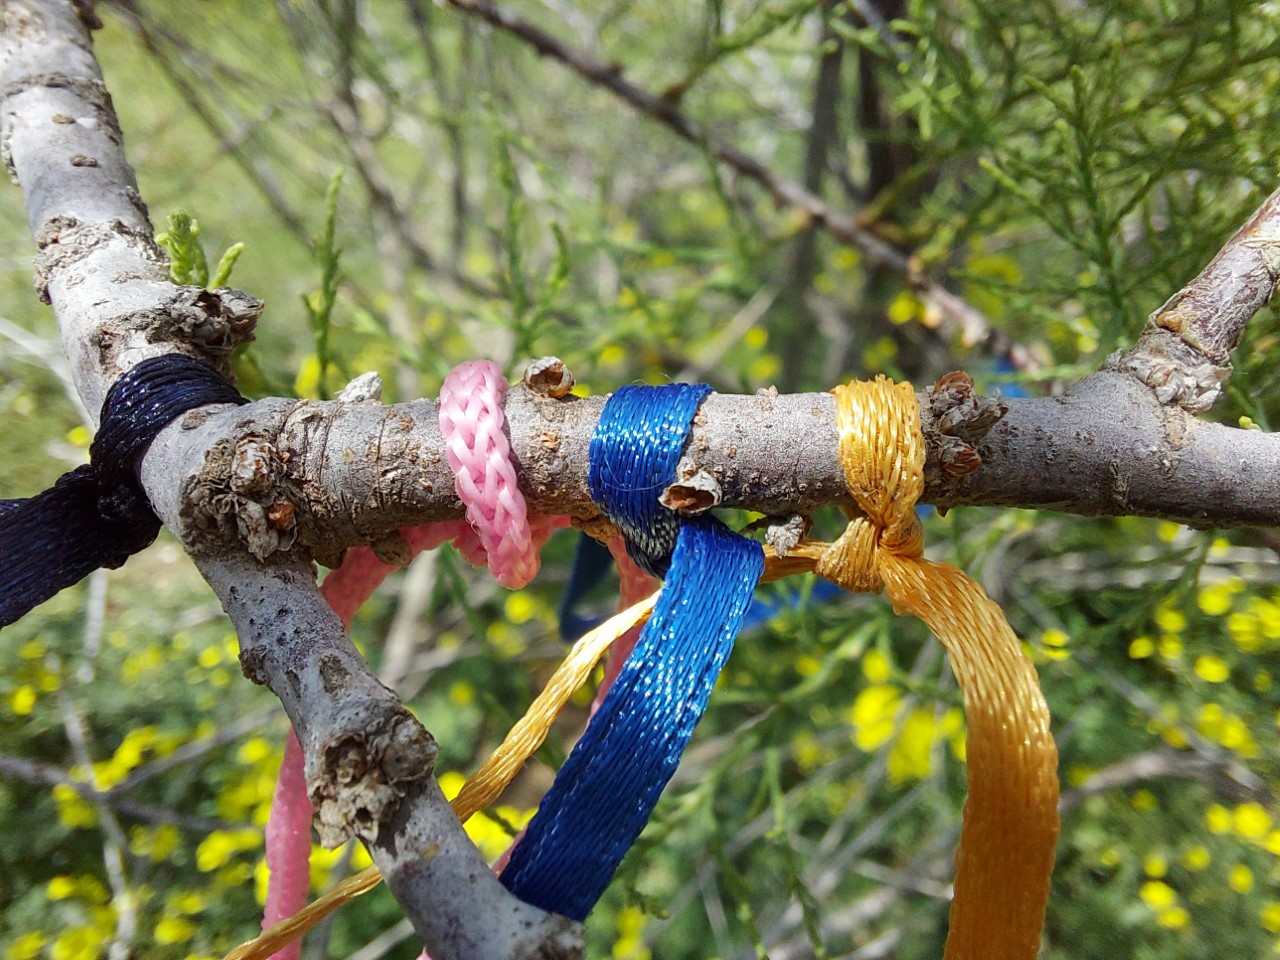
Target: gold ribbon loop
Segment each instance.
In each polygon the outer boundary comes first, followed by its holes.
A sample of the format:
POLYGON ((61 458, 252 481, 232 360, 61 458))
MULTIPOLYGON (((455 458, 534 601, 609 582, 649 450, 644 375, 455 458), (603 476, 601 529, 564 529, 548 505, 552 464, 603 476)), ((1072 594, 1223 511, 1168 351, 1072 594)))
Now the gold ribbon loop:
POLYGON ((1037 676, 1001 611, 981 587, 956 568, 922 559, 923 536, 914 508, 922 492, 925 451, 916 398, 911 386, 881 379, 854 383, 835 389, 841 460, 850 492, 866 517, 853 519, 843 535, 831 545, 802 544, 798 553, 816 557, 815 572, 850 590, 878 592, 882 587, 898 612, 920 617, 944 644, 965 698, 969 792, 961 835, 945 960, 1033 960, 1038 950, 1058 828, 1057 754, 1037 676))

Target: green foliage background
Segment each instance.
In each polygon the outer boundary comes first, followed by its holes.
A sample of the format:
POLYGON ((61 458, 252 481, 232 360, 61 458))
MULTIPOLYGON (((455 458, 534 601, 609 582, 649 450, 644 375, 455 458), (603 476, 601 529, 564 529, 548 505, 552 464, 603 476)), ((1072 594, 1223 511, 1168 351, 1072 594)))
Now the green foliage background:
MULTIPOLYGON (((232 282, 268 301, 257 341, 237 361, 245 393, 322 396, 366 369, 382 372, 388 400, 434 394, 451 365, 476 354, 498 357, 516 377, 527 358, 556 353, 587 391, 685 376, 731 391, 819 389, 878 371, 924 383, 958 366, 989 388, 1009 381, 988 356, 944 337, 900 278, 873 268, 739 177, 554 62, 444 6, 387 0, 139 1, 106 6, 97 48, 157 230, 174 209, 194 213, 209 264, 243 240, 232 282)), ((1133 339, 1147 315, 1192 276, 1276 183, 1280 98, 1280 4, 1228 0, 818 3, 814 0, 625 0, 607 5, 511 0, 508 7, 671 99, 715 138, 746 150, 898 244, 1035 354, 1049 371, 1018 384, 1035 393, 1057 390, 1133 339), (840 57, 839 79, 820 89, 820 62, 840 57), (806 176, 817 127, 830 145, 806 176)), ((1053 710, 1068 800, 1046 930, 1046 957, 1256 958, 1280 949, 1279 688, 1280 604, 1275 531, 1197 532, 1153 521, 962 509, 926 522, 931 548, 980 579, 1027 642, 1053 710)), ((742 638, 683 767, 587 929, 592 955, 625 958, 940 957, 964 783, 960 698, 935 639, 872 596, 813 602, 803 582, 798 603, 742 638)), ((271 696, 241 679, 226 618, 174 543, 166 538, 125 567, 66 592, 5 632, 0 648, 0 756, 35 761, 69 779, 58 787, 0 770, 0 948, 10 960, 90 960, 116 941, 146 960, 217 956, 257 930, 262 828, 286 726, 271 696), (122 836, 81 793, 109 789, 122 836), (113 842, 127 848, 114 892, 107 866, 113 842), (78 717, 91 766, 69 745, 78 717)), ((400 689, 441 743, 446 786, 455 788, 517 718, 562 652, 554 620, 575 538, 555 537, 537 583, 510 595, 444 550, 427 572, 425 610, 408 625, 417 656, 400 689)), ((18 189, 1 192, 0 492, 29 495, 84 458, 89 436, 60 376, 53 318, 30 294, 31 252, 18 189)), ((1276 315, 1268 308, 1251 325, 1215 418, 1272 429, 1280 409, 1276 315)), ((473 835, 495 856, 546 787, 585 711, 586 693, 562 732, 473 835)), ((396 904, 383 890, 348 908, 306 947, 311 956, 349 956, 398 921, 396 904)), ((396 576, 359 615, 354 634, 375 666, 410 591, 396 576)), ((314 888, 325 889, 363 854, 317 855, 314 888)), ((407 959, 417 946, 402 936, 389 950, 407 959)))

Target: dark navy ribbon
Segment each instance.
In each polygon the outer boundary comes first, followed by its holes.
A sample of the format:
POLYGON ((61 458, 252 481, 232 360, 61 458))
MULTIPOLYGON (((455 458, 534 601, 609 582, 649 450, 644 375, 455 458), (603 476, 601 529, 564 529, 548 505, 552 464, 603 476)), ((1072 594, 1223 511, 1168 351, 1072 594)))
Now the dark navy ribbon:
POLYGON ((558 608, 558 622, 561 638, 568 643, 572 643, 603 622, 603 618, 581 612, 581 608, 591 593, 613 569, 613 559, 606 546, 586 533, 580 533, 569 577, 558 608))
POLYGON ((622 858, 644 827, 703 713, 717 677, 730 652, 765 564, 761 547, 708 515, 682 521, 658 502, 663 489, 675 479, 675 470, 691 421, 709 387, 679 384, 660 387, 624 387, 608 400, 591 444, 589 486, 593 497, 625 535, 634 560, 647 569, 666 573, 664 588, 632 654, 551 787, 501 876, 502 884, 527 903, 578 920, 585 919, 610 882, 622 858))
POLYGON ((111 386, 103 403, 100 428, 90 448, 90 463, 63 475, 52 488, 28 499, 0 500, 0 627, 9 625, 46 600, 101 567, 115 568, 155 540, 161 526, 135 475, 138 457, 165 426, 186 411, 210 404, 242 404, 247 402, 217 371, 202 362, 182 355, 174 354, 148 359, 129 370, 111 386))

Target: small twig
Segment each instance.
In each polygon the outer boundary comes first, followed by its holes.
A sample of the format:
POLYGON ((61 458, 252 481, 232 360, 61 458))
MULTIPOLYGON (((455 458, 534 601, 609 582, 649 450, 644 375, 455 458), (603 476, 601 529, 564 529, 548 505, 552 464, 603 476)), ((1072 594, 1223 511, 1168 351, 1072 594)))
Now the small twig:
POLYGON ((95 676, 97 659, 100 653, 105 620, 107 572, 104 568, 93 572, 88 579, 88 592, 85 605, 85 623, 83 632, 82 659, 77 669, 77 680, 82 684, 91 683, 95 676))
POLYGON ((1270 301, 1280 279, 1280 189, 1270 195, 1221 249, 1199 275, 1151 315, 1137 343, 1129 351, 1109 357, 1106 368, 1128 371, 1154 390, 1161 403, 1177 405, 1195 415, 1211 408, 1232 372, 1229 354, 1237 345, 1249 320, 1270 301))
POLYGON ((396 608, 383 645, 383 656, 378 678, 395 690, 403 678, 407 675, 416 652, 426 610, 436 582, 436 552, 425 551, 415 558, 405 573, 396 608))
POLYGON ((97 786, 93 772, 93 762, 84 725, 67 692, 64 688, 57 694, 68 741, 77 763, 89 772, 94 793, 92 799, 104 832, 103 860, 116 914, 116 928, 107 952, 109 960, 127 960, 131 952, 137 924, 137 905, 125 869, 125 852, 128 848, 128 839, 109 803, 100 797, 102 792, 97 786))
POLYGON ((748 332, 760 322, 776 300, 779 290, 775 287, 765 286, 756 291, 742 308, 720 327, 714 337, 672 380, 679 382, 689 382, 702 381, 708 377, 730 349, 737 345, 748 332))
POLYGON ((130 791, 141 784, 175 768, 186 764, 210 752, 235 741, 256 731, 271 719, 281 714, 280 708, 275 706, 253 712, 220 727, 210 735, 192 741, 176 749, 169 754, 133 771, 124 781, 107 791, 108 796, 116 796, 130 791))
POLYGON ((61 768, 18 757, 0 754, 0 775, 35 785, 52 787, 63 786, 70 788, 80 797, 90 803, 105 802, 118 814, 129 819, 154 824, 170 824, 179 828, 202 836, 217 831, 235 830, 248 825, 212 818, 184 814, 168 809, 128 800, 109 791, 97 791, 91 784, 73 778, 61 768))
POLYGON ((87 426, 92 426, 93 421, 78 394, 67 363, 56 341, 44 341, 8 320, 0 317, 0 334, 56 377, 76 410, 81 422, 87 426))
POLYGON ((862 226, 853 218, 837 212, 804 187, 783 177, 756 158, 710 137, 704 129, 679 110, 676 102, 625 80, 621 64, 599 62, 584 52, 573 49, 540 28, 487 0, 448 0, 453 7, 480 18, 531 46, 538 54, 557 60, 591 83, 609 91, 642 114, 663 125, 689 143, 707 150, 714 158, 765 189, 777 203, 804 213, 812 225, 825 230, 838 240, 861 251, 871 266, 882 266, 900 275, 923 301, 936 307, 960 332, 966 344, 987 343, 995 352, 1009 353, 1012 346, 979 311, 926 276, 916 258, 903 253, 862 226))
MULTIPOLYGON (((1216 770, 1217 784, 1234 783, 1233 789, 1247 796, 1268 796, 1271 790, 1260 777, 1223 748, 1206 737, 1193 727, 1182 724, 1177 728, 1203 766, 1202 770, 1216 770)), ((1130 681, 1115 669, 1086 650, 1077 650, 1076 655, 1087 668, 1106 679, 1121 696, 1152 721, 1161 722, 1160 704, 1150 694, 1130 681)), ((1189 761, 1182 761, 1182 769, 1189 769, 1194 765, 1189 761)), ((1156 762, 1149 760, 1144 762, 1154 768, 1156 762)))
POLYGON ((182 42, 170 34, 153 29, 133 0, 116 0, 116 5, 149 53, 205 128, 257 189, 281 221, 304 246, 308 246, 310 237, 307 226, 286 201, 283 190, 263 168, 254 152, 247 147, 244 137, 232 136, 195 87, 161 45, 160 39, 178 46, 182 42))
POLYGON ((414 931, 408 920, 402 919, 369 942, 364 946, 350 954, 347 960, 379 960, 413 935, 414 931))
POLYGON ((1062 792, 1058 808, 1062 814, 1068 813, 1092 796, 1158 779, 1179 779, 1199 781, 1213 788, 1215 793, 1237 803, 1250 800, 1269 806, 1274 796, 1266 783, 1228 757, 1217 757, 1170 748, 1158 748, 1123 759, 1092 774, 1080 787, 1062 792), (1242 770, 1251 774, 1246 777, 1242 776, 1242 770))

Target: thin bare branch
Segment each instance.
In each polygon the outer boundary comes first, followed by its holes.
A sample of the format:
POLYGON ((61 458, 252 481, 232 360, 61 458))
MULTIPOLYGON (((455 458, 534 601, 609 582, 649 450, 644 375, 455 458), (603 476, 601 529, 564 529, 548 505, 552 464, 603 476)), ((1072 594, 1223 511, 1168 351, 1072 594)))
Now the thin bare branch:
POLYGON ((217 831, 235 830, 248 825, 212 818, 186 814, 169 809, 127 799, 111 791, 98 791, 92 785, 73 778, 61 768, 23 758, 0 754, 0 775, 27 783, 48 787, 65 786, 90 803, 104 802, 119 816, 132 820, 155 824, 170 824, 188 832, 204 835, 217 831))
POLYGON ((1192 413, 1202 413, 1213 405, 1232 372, 1230 352, 1236 347, 1249 320, 1270 301, 1280 280, 1280 189, 1272 193, 1223 247, 1199 275, 1151 315, 1138 342, 1128 351, 1108 359, 1108 368, 1130 371, 1154 390, 1162 403, 1177 405, 1192 413))
MULTIPOLYGON (((107 951, 109 960, 127 960, 132 951, 132 944, 137 928, 137 898, 130 884, 125 867, 125 856, 129 845, 126 835, 109 803, 102 799, 102 793, 94 783, 90 802, 94 805, 103 833, 103 860, 116 918, 115 931, 107 951)), ((67 691, 59 691, 58 698, 67 739, 77 763, 84 769, 92 771, 93 765, 86 728, 67 691)))
MULTIPOLYGON (((821 28, 817 41, 819 51, 811 104, 811 119, 807 138, 802 187, 814 196, 820 197, 829 154, 838 134, 841 71, 844 55, 844 41, 831 24, 832 4, 823 3, 821 28)), ((818 264, 816 226, 810 225, 797 234, 793 243, 789 278, 783 293, 783 301, 790 313, 789 329, 784 330, 779 350, 783 365, 782 378, 785 389, 794 389, 803 382, 802 372, 810 350, 813 321, 807 298, 818 264)), ((846 351, 847 344, 832 344, 831 353, 842 358, 846 351)))
POLYGON ((225 153, 232 159, 271 207, 276 215, 300 243, 309 246, 310 238, 306 225, 285 199, 284 190, 264 168, 259 159, 247 146, 244 137, 232 134, 165 49, 161 40, 178 44, 177 38, 162 34, 152 27, 132 0, 115 0, 115 5, 149 53, 199 120, 225 153))
POLYGON ((665 126, 685 141, 707 150, 714 158, 765 189, 776 202, 804 213, 813 225, 862 252, 870 266, 881 266, 898 274, 924 302, 936 308, 946 321, 954 325, 967 345, 986 344, 994 351, 1012 356, 1016 362, 1028 360, 972 306, 928 277, 918 260, 894 247, 860 225, 856 219, 838 212, 802 186, 781 176, 763 162, 732 146, 717 141, 679 109, 678 101, 649 91, 625 79, 622 65, 602 62, 562 42, 540 28, 487 0, 449 0, 451 6, 481 19, 532 47, 537 53, 562 63, 588 82, 609 91, 641 114, 665 126))
POLYGON ((1272 792, 1262 779, 1226 756, 1208 756, 1194 752, 1169 748, 1159 748, 1130 756, 1095 772, 1079 787, 1063 792, 1058 805, 1061 813, 1068 813, 1090 797, 1113 790, 1124 788, 1158 779, 1179 779, 1199 781, 1213 788, 1215 794, 1234 803, 1240 803, 1249 800, 1269 805, 1273 800, 1272 792))
POLYGON ((124 780, 107 792, 113 796, 127 792, 152 779, 175 768, 189 763, 208 753, 234 742, 258 730, 274 716, 279 716, 279 707, 256 711, 220 727, 210 735, 194 740, 174 750, 165 756, 135 770, 124 780))

